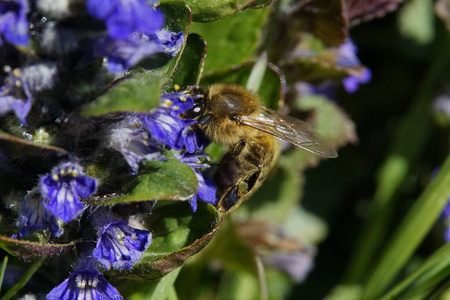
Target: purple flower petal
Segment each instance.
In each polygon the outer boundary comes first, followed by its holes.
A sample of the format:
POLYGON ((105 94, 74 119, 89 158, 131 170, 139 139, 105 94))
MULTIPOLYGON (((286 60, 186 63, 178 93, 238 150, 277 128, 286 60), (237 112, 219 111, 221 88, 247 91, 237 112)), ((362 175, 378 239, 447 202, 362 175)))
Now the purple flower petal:
POLYGON ((57 218, 52 215, 43 207, 42 202, 42 197, 40 193, 38 188, 35 188, 26 195, 23 200, 21 204, 21 208, 18 221, 18 227, 20 231, 17 237, 22 237, 32 233, 37 230, 49 229, 52 234, 57 237, 62 234, 62 230, 59 225, 57 218))
POLYGON ((290 252, 286 251, 281 251, 261 256, 263 262, 273 267, 281 270, 288 274, 295 282, 299 283, 304 281, 314 265, 313 259, 315 255, 315 248, 311 247, 302 251, 294 251, 290 252))
POLYGON ((184 147, 186 147, 190 153, 200 149, 203 145, 197 139, 196 133, 195 133, 190 125, 195 124, 196 120, 186 119, 180 119, 179 114, 193 107, 193 99, 182 93, 172 93, 161 96, 160 105, 155 111, 148 114, 140 114, 140 118, 143 124, 157 144, 170 146, 173 149, 180 150, 184 147))
POLYGON ((102 1, 96 0, 88 0, 86 4, 88 12, 95 18, 102 20, 104 20, 110 37, 117 40, 124 40, 128 38, 135 32, 141 33, 149 35, 162 28, 164 21, 164 17, 162 13, 149 5, 148 1, 144 0, 129 0, 125 1, 115 0, 102 1))
POLYGON ((5 80, 4 86, 0 87, 0 115, 13 111, 21 123, 27 126, 26 118, 32 106, 32 101, 30 92, 27 84, 21 77, 21 72, 17 69, 12 72, 9 75, 5 80))
POLYGON ((197 198, 199 198, 203 201, 213 205, 216 205, 219 199, 217 199, 216 194, 217 188, 211 178, 207 177, 204 173, 199 170, 201 168, 206 168, 210 165, 202 162, 201 158, 209 158, 209 156, 204 154, 187 154, 182 152, 182 153, 175 155, 177 159, 191 167, 194 171, 196 175, 198 182, 199 187, 196 195, 190 201, 191 208, 195 212, 197 208, 197 198))
MULTIPOLYGON (((29 5, 27 0, 9 0, 5 1, 0 1, 0 32, 6 40, 12 44, 24 46, 28 45, 29 41, 29 26, 28 21, 26 16, 29 10, 29 5)), ((0 46, 2 43, 0 38, 0 40, 0 46)))
POLYGON ((66 300, 89 299, 107 300, 108 299, 123 299, 122 297, 116 289, 106 281, 102 274, 99 273, 95 266, 95 260, 86 258, 79 260, 82 261, 74 272, 70 274, 68 279, 56 287, 47 295, 46 299, 51 300, 66 300))
POLYGON ((97 188, 97 181, 90 177, 83 175, 81 166, 75 163, 67 162, 54 167, 51 173, 41 176, 40 181, 40 185, 41 193, 44 199, 43 205, 50 213, 59 218, 64 222, 67 223, 77 217, 83 211, 83 205, 80 201, 80 197, 85 198, 93 194, 97 188))
POLYGON ((97 258, 100 264, 107 269, 113 268, 116 269, 127 269, 131 268, 133 264, 141 258, 145 249, 151 244, 151 235, 149 231, 132 228, 124 221, 117 221, 106 224, 100 233, 96 248, 94 249, 93 256, 97 258))

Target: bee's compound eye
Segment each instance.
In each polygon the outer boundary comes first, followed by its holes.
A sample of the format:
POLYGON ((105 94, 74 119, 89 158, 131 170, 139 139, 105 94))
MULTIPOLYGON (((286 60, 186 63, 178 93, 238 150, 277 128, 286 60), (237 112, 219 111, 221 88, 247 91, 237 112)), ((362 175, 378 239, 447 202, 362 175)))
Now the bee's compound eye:
POLYGON ((203 109, 201 105, 202 104, 195 104, 191 109, 187 110, 186 111, 182 113, 182 117, 188 119, 194 119, 201 115, 203 113, 203 109))

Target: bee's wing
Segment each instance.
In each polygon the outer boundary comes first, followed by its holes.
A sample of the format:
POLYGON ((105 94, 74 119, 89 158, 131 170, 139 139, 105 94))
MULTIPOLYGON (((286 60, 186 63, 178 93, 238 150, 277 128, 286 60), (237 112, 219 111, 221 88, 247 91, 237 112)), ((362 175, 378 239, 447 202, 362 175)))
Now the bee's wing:
POLYGON ((241 123, 259 130, 266 132, 306 150, 325 157, 334 158, 338 156, 336 150, 307 123, 291 117, 282 115, 271 109, 263 107, 261 107, 261 112, 256 116, 240 116, 241 123))

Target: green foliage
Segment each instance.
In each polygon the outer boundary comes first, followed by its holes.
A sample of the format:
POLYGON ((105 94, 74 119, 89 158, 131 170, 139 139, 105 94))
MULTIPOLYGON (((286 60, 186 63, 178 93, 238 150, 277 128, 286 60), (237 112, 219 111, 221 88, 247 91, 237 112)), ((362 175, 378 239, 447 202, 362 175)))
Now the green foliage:
POLYGON ((146 161, 140 170, 138 175, 134 177, 128 182, 123 183, 121 190, 126 191, 120 195, 113 195, 106 199, 92 200, 92 204, 103 205, 126 203, 137 201, 160 200, 188 200, 197 192, 198 186, 196 176, 192 168, 174 158, 172 158, 167 161, 146 161))
POLYGON ((183 32, 186 36, 182 48, 176 56, 175 58, 171 59, 164 55, 159 55, 155 57, 151 57, 140 63, 140 66, 149 70, 148 72, 155 77, 159 78, 161 86, 168 85, 170 80, 173 75, 182 56, 186 41, 190 32, 192 17, 191 9, 182 1, 169 1, 161 4, 159 7, 164 13, 165 17, 165 27, 170 30, 176 32, 183 32))
MULTIPOLYGON (((357 2, 316 0, 303 2, 262 0, 164 0, 158 7, 165 15, 165 29, 185 35, 180 51, 173 58, 163 53, 144 59, 131 70, 115 78, 105 72, 99 60, 80 66, 76 78, 64 78, 67 89, 45 91, 36 95, 33 105, 41 105, 46 118, 44 126, 35 126, 36 110, 29 115, 30 127, 22 126, 11 114, 0 119, 0 164, 0 171, 1 225, 0 246, 5 257, 0 272, 0 287, 9 267, 8 256, 35 261, 20 281, 2 291, 4 300, 16 296, 35 273, 45 274, 57 261, 42 265, 46 258, 60 255, 69 262, 81 240, 71 238, 77 233, 93 229, 68 223, 63 237, 53 238, 46 231, 18 239, 9 237, 18 230, 11 225, 17 219, 19 200, 35 186, 39 176, 49 171, 58 162, 69 159, 75 153, 85 156, 85 173, 100 180, 98 194, 82 201, 90 207, 105 206, 120 214, 135 209, 137 224, 152 233, 152 243, 130 270, 107 270, 105 276, 129 299, 297 299, 299 294, 306 299, 442 299, 449 289, 450 246, 443 242, 440 216, 450 196, 450 159, 448 155, 448 111, 440 110, 438 123, 431 117, 432 101, 441 87, 449 84, 449 35, 440 25, 435 25, 432 1, 408 1, 398 14, 399 32, 392 33, 392 19, 353 29, 351 37, 363 45, 361 60, 343 61, 340 47, 348 35, 348 26, 383 15, 402 1, 378 2, 379 6, 355 7, 357 2), (216 207, 198 199, 198 210, 193 213, 189 202, 199 191, 198 171, 175 158, 167 146, 161 151, 167 159, 140 161, 138 174, 132 174, 121 156, 94 138, 110 122, 115 122, 121 112, 148 112, 157 107, 162 93, 197 84, 204 88, 224 82, 246 86, 259 95, 263 105, 306 121, 334 147, 340 150, 338 162, 325 160, 311 153, 282 143, 279 159, 259 189, 236 210, 227 215, 216 207), (342 79, 361 78, 366 71, 363 58, 374 72, 372 82, 350 97, 337 87, 342 79), (71 99, 62 110, 81 116, 46 114, 57 106, 46 105, 52 98, 71 99), (296 286, 291 271, 308 273, 307 267, 316 258, 317 264, 308 281, 296 286), (325 92, 300 90, 299 83, 314 88, 328 87, 325 92), (441 170, 432 179, 430 173, 438 165, 441 170), (83 145, 76 145, 81 136, 89 136, 83 145), (29 168, 25 174, 20 167, 8 169, 11 165, 29 168), (78 128, 78 118, 87 122, 78 128), (25 183, 19 189, 17 180, 25 183)), ((219 162, 228 149, 212 142, 205 150, 212 158, 212 173, 221 166, 219 162)), ((19 52, 30 62, 42 54, 31 46, 19 52)))
POLYGON ((261 34, 261 29, 268 15, 269 10, 264 8, 256 10, 249 9, 234 15, 226 19, 211 23, 206 24, 194 23, 192 27, 192 31, 202 36, 205 40, 208 46, 208 57, 205 64, 205 73, 214 70, 226 69, 238 64, 245 62, 251 58, 259 43, 261 34))
POLYGON ((152 232, 153 241, 150 247, 145 251, 143 259, 134 265, 133 269, 116 275, 128 279, 153 280, 164 276, 175 269, 180 267, 186 259, 198 252, 206 246, 218 230, 220 222, 220 215, 214 207, 204 203, 199 203, 199 207, 197 212, 193 215, 189 203, 181 203, 170 202, 166 203, 158 203, 153 210, 151 215, 146 219, 146 224, 152 232))
POLYGON ((171 80, 173 84, 177 84, 181 87, 198 84, 202 73, 204 64, 206 57, 206 44, 203 38, 196 34, 190 34, 188 37, 185 48, 174 74, 173 75, 171 80))
POLYGON ((110 91, 82 108, 82 115, 87 116, 98 116, 110 113, 127 111, 130 112, 147 112, 157 106, 159 99, 159 82, 158 78, 142 72, 137 72, 126 78, 122 79, 112 87, 110 91))

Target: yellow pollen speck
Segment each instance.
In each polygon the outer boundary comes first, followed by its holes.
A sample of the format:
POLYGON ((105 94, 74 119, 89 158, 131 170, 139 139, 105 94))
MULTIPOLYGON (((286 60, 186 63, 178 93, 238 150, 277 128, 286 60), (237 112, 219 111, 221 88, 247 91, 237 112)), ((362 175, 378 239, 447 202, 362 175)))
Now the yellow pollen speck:
POLYGON ((12 75, 16 77, 20 77, 21 74, 19 69, 15 68, 17 69, 15 69, 12 71, 12 75))
POLYGON ((182 103, 183 102, 187 101, 187 97, 184 96, 180 96, 179 99, 182 103))
POLYGON ((162 105, 163 106, 169 108, 173 103, 173 101, 167 99, 162 105))
POLYGON ((177 84, 174 85, 174 90, 177 91, 179 91, 181 87, 177 84))
POLYGON ((173 106, 172 109, 175 110, 179 110, 180 108, 180 106, 173 106))
POLYGON ((55 181, 59 181, 59 176, 56 174, 52 174, 52 180, 55 181))

